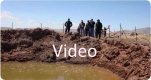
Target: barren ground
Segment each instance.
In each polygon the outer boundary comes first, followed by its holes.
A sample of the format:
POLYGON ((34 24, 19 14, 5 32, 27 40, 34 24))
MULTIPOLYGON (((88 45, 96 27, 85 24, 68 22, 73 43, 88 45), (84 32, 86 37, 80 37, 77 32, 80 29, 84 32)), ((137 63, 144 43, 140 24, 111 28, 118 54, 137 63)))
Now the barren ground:
MULTIPOLYGON (((135 40, 135 37, 130 36, 129 37, 127 33, 128 39, 124 37, 124 34, 121 39, 116 37, 117 36, 110 36, 113 38, 103 38, 100 40, 86 36, 82 37, 77 33, 71 33, 63 35, 52 30, 48 30, 48 29, 43 30, 39 28, 32 30, 2 30, 1 33, 1 61, 4 62, 11 61, 15 61, 24 62, 29 61, 52 62, 63 62, 73 64, 89 64, 93 66, 97 66, 102 67, 108 69, 121 77, 126 80, 147 80, 150 76, 150 39, 150 35, 146 37, 146 35, 142 35, 142 34, 138 35, 138 41, 135 40), (67 52, 70 47, 74 47, 73 46, 75 42, 77 45, 77 52, 79 48, 83 47, 87 49, 92 48, 96 48, 97 52, 97 53, 96 57, 91 58, 91 57, 82 58, 78 56, 73 58, 68 56, 66 57, 62 56, 64 55, 64 51, 62 49, 61 53, 61 57, 56 57, 54 53, 54 51, 52 46, 54 43, 58 51, 59 49, 61 44, 66 44, 67 52)), ((90 52, 93 53, 93 51, 90 52)))

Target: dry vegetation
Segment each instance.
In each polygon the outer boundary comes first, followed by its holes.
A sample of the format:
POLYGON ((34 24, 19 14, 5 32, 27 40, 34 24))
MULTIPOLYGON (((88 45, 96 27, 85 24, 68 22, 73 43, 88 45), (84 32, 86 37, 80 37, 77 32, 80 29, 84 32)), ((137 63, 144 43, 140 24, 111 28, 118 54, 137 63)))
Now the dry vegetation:
MULTIPOLYGON (((121 35, 121 39, 129 42, 130 41, 131 42, 138 42, 149 43, 147 42, 151 43, 151 34, 146 34, 138 33, 137 37, 137 41, 136 40, 136 36, 134 36, 136 35, 132 36, 129 34, 125 34, 121 35)), ((115 35, 112 33, 110 34, 112 38, 116 38, 120 39, 120 36, 119 38, 120 34, 115 34, 115 35)), ((109 37, 109 34, 107 34, 107 37, 109 37)))

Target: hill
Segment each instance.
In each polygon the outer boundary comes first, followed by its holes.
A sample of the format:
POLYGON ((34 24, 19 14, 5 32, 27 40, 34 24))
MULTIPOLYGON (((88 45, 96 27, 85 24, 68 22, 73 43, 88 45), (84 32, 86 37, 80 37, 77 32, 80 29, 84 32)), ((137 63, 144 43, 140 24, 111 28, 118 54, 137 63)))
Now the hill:
MULTIPOLYGON (((143 28, 140 28, 136 29, 137 33, 151 34, 149 33, 151 33, 150 30, 151 32, 151 27, 147 27, 143 28)), ((135 30, 133 30, 131 31, 135 32, 135 30)))
MULTIPOLYGON (((151 32, 151 28, 149 27, 143 27, 145 28, 140 28, 136 29, 136 32, 139 33, 147 34, 151 34, 150 30, 151 32)), ((127 34, 134 32, 135 32, 135 28, 134 30, 125 30, 123 31, 127 34)), ((119 33, 121 31, 117 31, 114 33, 119 33)))

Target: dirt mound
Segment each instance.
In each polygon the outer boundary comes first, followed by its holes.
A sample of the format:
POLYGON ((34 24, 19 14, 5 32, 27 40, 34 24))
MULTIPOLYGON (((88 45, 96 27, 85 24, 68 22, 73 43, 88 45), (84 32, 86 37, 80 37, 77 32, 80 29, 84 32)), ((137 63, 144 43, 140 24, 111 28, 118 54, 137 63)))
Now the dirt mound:
MULTIPOLYGON (((150 50, 149 43, 131 42, 127 42, 122 40, 106 38, 106 39, 99 40, 91 37, 85 36, 82 37, 79 33, 70 33, 63 35, 61 35, 56 32, 52 30, 45 29, 45 30, 38 28, 37 29, 31 30, 5 30, 1 31, 1 57, 1 61, 16 61, 23 62, 33 60, 33 61, 48 62, 62 62, 76 64, 89 64, 106 68, 117 74, 126 80, 136 79, 139 80, 145 80, 149 78, 150 74, 150 61, 149 63, 150 54, 149 56, 150 50), (69 48, 73 48, 75 43, 76 45, 76 54, 78 54, 78 50, 81 48, 85 48, 87 50, 90 48, 95 48, 97 51, 97 55, 93 58, 88 56, 88 54, 87 53, 85 58, 82 58, 77 55, 76 57, 69 57, 68 52, 69 48), (57 58, 55 52, 53 46, 54 45, 58 53, 60 49, 60 56, 58 57, 57 58), (61 45, 62 45, 62 49, 61 50, 61 45), (66 57, 64 56, 66 53, 66 57)), ((71 51, 71 55, 75 54, 73 53, 75 52, 71 51)), ((91 54, 93 54, 93 51, 91 51, 91 54)))
POLYGON ((57 58, 56 56, 52 45, 55 45, 56 50, 59 50, 61 45, 63 45, 63 48, 66 48, 66 53, 68 53, 68 49, 75 46, 73 45, 76 44, 77 44, 77 50, 76 54, 78 54, 78 49, 82 47, 86 48, 87 49, 92 47, 96 47, 96 48, 99 52, 100 48, 99 45, 93 45, 98 42, 96 40, 94 44, 94 40, 88 37, 80 37, 82 36, 78 33, 69 33, 62 36, 54 31, 53 30, 49 30, 47 29, 43 30, 39 28, 32 30, 9 30, 1 31, 2 35, 2 39, 1 43, 2 45, 1 49, 2 51, 2 55, 1 60, 4 61, 26 61, 31 60, 46 62, 51 62, 64 61, 68 63, 88 63, 89 60, 87 59, 82 58, 82 59, 78 56, 72 59, 67 55, 68 56, 64 57, 64 50, 62 49, 60 53, 61 56, 57 58), (15 58, 12 59, 12 56, 13 57, 15 58), (80 61, 83 60, 83 62, 80 61), (8 37, 5 37, 6 36, 8 37), (65 45, 67 46, 64 46, 65 45), (23 52, 25 53, 22 53, 23 52), (29 55, 31 56, 28 56, 29 55), (11 60, 10 58, 11 57, 11 60), (32 59, 31 58, 32 56, 32 59))
POLYGON ((1 42, 2 48, 1 48, 3 52, 11 51, 12 49, 21 48, 27 48, 32 46, 34 41, 38 40, 47 35, 51 35, 56 32, 48 30, 46 29, 47 30, 43 30, 39 28, 36 29, 32 30, 7 30, 1 31, 1 42))
POLYGON ((113 39, 106 39, 101 42, 102 46, 100 47, 105 47, 99 53, 95 59, 91 59, 92 66, 93 65, 97 65, 101 67, 107 68, 114 72, 115 73, 121 76, 126 80, 130 80, 135 78, 137 80, 147 80, 150 76, 150 58, 150 48, 149 46, 145 46, 140 43, 135 42, 131 43, 122 41, 118 41, 113 39))

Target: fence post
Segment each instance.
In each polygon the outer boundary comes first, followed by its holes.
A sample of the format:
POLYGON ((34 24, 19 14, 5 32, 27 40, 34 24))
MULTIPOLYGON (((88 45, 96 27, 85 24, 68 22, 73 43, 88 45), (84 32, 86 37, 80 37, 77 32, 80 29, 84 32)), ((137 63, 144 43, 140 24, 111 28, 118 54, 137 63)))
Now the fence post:
POLYGON ((110 25, 108 26, 109 30, 109 39, 110 37, 110 25))
POLYGON ((124 34, 126 38, 127 38, 126 34, 123 29, 121 26, 122 34, 124 34))
POLYGON ((136 31, 136 27, 135 25, 135 30, 136 40, 137 42, 137 35, 136 31))
POLYGON ((121 37, 121 22, 120 24, 120 39, 121 37))

